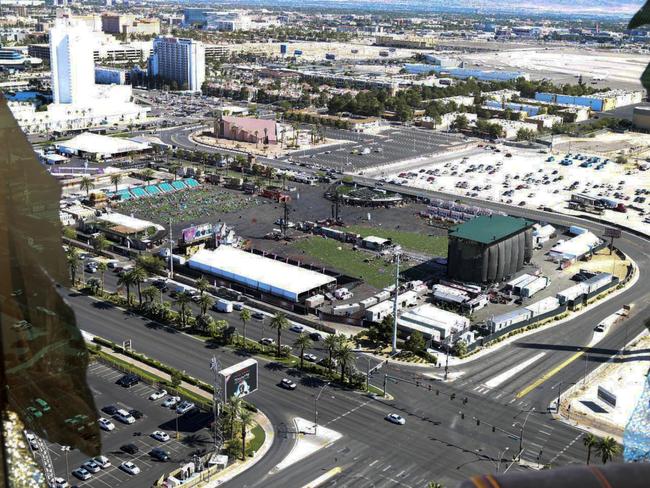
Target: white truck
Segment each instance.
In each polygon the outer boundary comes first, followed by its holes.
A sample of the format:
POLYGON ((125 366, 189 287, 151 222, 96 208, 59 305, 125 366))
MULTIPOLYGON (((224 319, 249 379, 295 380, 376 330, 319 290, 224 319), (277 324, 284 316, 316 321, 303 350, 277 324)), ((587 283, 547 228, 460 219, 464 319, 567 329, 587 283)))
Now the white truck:
POLYGON ((219 312, 228 313, 233 312, 234 308, 233 302, 220 298, 218 298, 215 303, 213 307, 213 309, 219 312))

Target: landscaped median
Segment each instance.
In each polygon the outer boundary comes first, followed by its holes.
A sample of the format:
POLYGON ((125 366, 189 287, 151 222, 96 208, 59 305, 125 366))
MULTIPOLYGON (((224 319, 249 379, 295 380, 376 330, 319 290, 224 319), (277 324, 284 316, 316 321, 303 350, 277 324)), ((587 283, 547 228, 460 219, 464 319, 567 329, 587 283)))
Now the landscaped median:
MULTIPOLYGON (((121 371, 135 373, 145 382, 166 389, 169 393, 193 402, 198 406, 209 411, 212 407, 213 390, 211 385, 176 370, 144 355, 128 350, 107 340, 84 333, 87 342, 91 343, 90 352, 93 359, 107 363, 121 371)), ((249 418, 248 424, 241 422, 247 434, 245 435, 246 445, 242 447, 242 440, 233 432, 225 444, 222 452, 229 455, 227 465, 217 464, 191 476, 182 483, 183 487, 203 486, 207 487, 218 486, 250 468, 266 454, 272 445, 274 433, 273 427, 266 415, 250 404, 242 401, 242 410, 250 413, 242 416, 249 418)), ((178 474, 177 470, 161 478, 155 485, 160 485, 168 476, 178 474)), ((213 453, 209 453, 203 461, 206 466, 213 453)))

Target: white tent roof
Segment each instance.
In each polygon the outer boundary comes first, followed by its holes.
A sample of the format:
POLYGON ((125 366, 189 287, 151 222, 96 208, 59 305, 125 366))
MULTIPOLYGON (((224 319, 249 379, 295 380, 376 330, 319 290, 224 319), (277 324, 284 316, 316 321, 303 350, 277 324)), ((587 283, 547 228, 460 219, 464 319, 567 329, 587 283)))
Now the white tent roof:
POLYGON ((597 236, 590 232, 586 232, 577 236, 562 243, 556 245, 548 252, 552 255, 559 255, 566 258, 580 257, 588 253, 601 242, 597 236))
POLYGON ((141 151, 150 148, 149 144, 137 142, 122 138, 112 137, 86 132, 76 136, 69 140, 57 144, 56 147, 69 152, 79 152, 103 154, 116 154, 141 151))
POLYGON ((425 304, 412 309, 402 314, 398 319, 398 325, 403 328, 420 331, 425 337, 429 337, 436 331, 440 332, 443 338, 447 337, 451 333, 455 333, 463 330, 469 326, 469 319, 460 315, 441 309, 429 304, 425 304))
POLYGON ((295 300, 301 294, 322 286, 335 282, 335 278, 310 270, 231 247, 222 245, 215 250, 201 250, 192 256, 188 262, 190 267, 208 272, 279 295, 292 295, 295 300))

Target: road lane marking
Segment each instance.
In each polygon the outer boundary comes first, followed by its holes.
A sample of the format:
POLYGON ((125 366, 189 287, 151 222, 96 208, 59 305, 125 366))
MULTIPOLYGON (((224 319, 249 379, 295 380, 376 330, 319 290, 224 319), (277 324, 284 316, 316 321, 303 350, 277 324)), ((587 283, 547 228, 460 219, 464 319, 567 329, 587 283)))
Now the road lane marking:
POLYGON ((517 374, 522 371, 541 358, 547 354, 545 352, 541 352, 516 366, 496 376, 488 381, 484 383, 487 387, 492 388, 496 388, 504 382, 517 374))
POLYGON ((369 467, 371 467, 375 465, 378 461, 377 459, 375 460, 370 464, 369 463, 369 467))
POLYGON ((576 353, 555 367, 550 370, 537 380, 522 390, 518 394, 517 392, 516 398, 521 398, 526 395, 546 381, 552 377, 564 368, 573 362, 581 357, 585 352, 584 350, 576 353))
POLYGON ((330 470, 304 486, 303 488, 316 488, 320 486, 330 479, 342 472, 342 467, 335 467, 330 470))

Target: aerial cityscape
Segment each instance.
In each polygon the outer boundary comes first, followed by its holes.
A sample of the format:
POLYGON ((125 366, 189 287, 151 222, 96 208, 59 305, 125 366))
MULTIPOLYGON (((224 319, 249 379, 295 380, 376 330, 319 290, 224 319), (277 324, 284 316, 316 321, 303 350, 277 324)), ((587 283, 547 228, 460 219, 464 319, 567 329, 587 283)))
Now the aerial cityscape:
POLYGON ((64 488, 215 487, 286 488, 648 487, 650 453, 650 13, 640 3, 614 0, 513 2, 223 0, 172 2, 161 0, 0 0, 0 276, 1 372, 0 486, 64 488))

